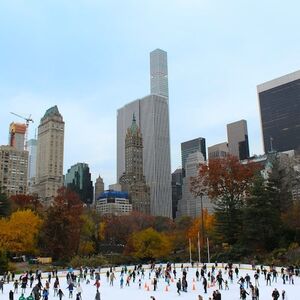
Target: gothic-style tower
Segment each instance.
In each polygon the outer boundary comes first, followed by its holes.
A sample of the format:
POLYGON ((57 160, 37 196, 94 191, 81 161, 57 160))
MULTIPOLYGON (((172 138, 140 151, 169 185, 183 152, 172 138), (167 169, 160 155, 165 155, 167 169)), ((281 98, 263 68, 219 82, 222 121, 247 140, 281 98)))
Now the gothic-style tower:
POLYGON ((132 203, 134 211, 139 211, 148 214, 150 213, 150 190, 146 183, 145 178, 143 172, 143 141, 141 132, 136 122, 135 115, 133 114, 132 124, 127 130, 125 141, 125 173, 121 176, 120 181, 121 186, 123 191, 127 191, 129 194, 129 198, 132 203))

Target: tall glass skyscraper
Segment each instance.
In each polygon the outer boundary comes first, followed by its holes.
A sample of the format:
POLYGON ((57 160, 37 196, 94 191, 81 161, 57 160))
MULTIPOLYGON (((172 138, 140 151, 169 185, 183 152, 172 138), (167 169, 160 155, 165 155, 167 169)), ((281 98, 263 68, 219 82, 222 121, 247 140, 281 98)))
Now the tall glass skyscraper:
POLYGON ((185 177, 185 167, 188 156, 193 153, 198 152, 202 153, 203 156, 205 161, 206 161, 206 142, 205 138, 201 137, 181 143, 181 155, 182 163, 183 175, 181 176, 185 177))
POLYGON ((269 81, 257 86, 260 109, 264 148, 265 153, 275 150, 281 152, 291 150, 300 150, 300 70, 270 81, 269 81))
POLYGON ((156 48, 150 55, 151 95, 136 100, 127 104, 117 111, 117 182, 125 171, 125 140, 127 128, 131 126, 133 113, 135 114, 137 123, 141 131, 143 137, 144 147, 143 160, 144 172, 147 184, 150 188, 150 210, 152 215, 161 216, 166 216, 171 218, 172 214, 171 168, 170 157, 169 113, 168 103, 167 56, 167 52, 156 48))
POLYGON ((167 52, 164 51, 160 49, 156 49, 150 53, 150 78, 151 94, 154 94, 163 96, 168 98, 169 97, 168 90, 168 75, 167 56, 167 52))

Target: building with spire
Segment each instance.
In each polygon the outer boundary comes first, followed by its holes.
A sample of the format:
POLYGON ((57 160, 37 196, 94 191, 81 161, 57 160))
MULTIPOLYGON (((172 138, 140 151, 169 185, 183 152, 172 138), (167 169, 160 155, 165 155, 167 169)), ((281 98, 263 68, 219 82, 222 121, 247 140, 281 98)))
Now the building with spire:
POLYGON ((63 171, 64 149, 64 124, 63 118, 56 105, 47 110, 41 120, 38 128, 36 174, 36 183, 34 187, 34 191, 45 204, 50 204, 51 202, 57 194, 57 190, 63 186, 63 171))
POLYGON ((123 191, 127 191, 129 194, 129 198, 132 205, 132 209, 146 214, 150 214, 150 189, 146 182, 144 175, 143 168, 143 140, 141 132, 136 122, 135 116, 133 113, 133 117, 131 127, 129 127, 126 134, 125 143, 125 170, 124 174, 120 178, 120 183, 123 191))
POLYGON ((172 198, 171 175, 170 140, 169 118, 168 95, 168 80, 167 57, 167 52, 160 49, 156 49, 150 53, 150 95, 133 101, 118 109, 117 114, 117 182, 125 171, 125 140, 128 127, 131 126, 133 113, 135 113, 136 121, 143 137, 143 165, 146 182, 150 189, 151 214, 155 216, 161 216, 172 217, 172 198))

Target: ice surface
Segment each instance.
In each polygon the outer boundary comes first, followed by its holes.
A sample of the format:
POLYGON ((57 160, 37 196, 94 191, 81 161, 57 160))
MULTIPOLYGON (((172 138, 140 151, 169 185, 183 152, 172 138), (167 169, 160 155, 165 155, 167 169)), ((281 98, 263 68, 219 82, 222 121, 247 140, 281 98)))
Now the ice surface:
MULTIPOLYGON (((209 297, 212 297, 212 292, 218 288, 210 287, 205 295, 201 281, 197 282, 195 274, 196 268, 189 268, 187 276, 188 284, 188 293, 182 292, 180 296, 176 293, 176 280, 172 281, 166 292, 167 284, 163 278, 159 279, 157 291, 153 291, 153 286, 151 282, 155 274, 151 273, 151 279, 149 279, 149 270, 145 269, 145 277, 142 281, 142 286, 140 290, 138 280, 141 276, 137 276, 134 284, 131 279, 129 287, 125 285, 127 275, 124 276, 124 288, 120 289, 120 273, 116 271, 115 274, 116 278, 114 282, 114 286, 109 286, 105 275, 106 269, 101 269, 101 287, 100 285, 101 300, 119 300, 123 299, 128 300, 143 300, 150 299, 150 296, 154 296, 156 300, 180 299, 193 300, 198 300, 198 294, 202 295, 204 300, 208 300, 209 297), (150 290, 145 289, 145 284, 148 285, 150 290), (192 289, 195 284, 195 290, 192 289)), ((286 292, 286 300, 300 300, 300 278, 294 276, 294 285, 286 283, 284 286, 279 272, 277 283, 273 282, 271 287, 266 285, 263 274, 261 274, 259 280, 260 300, 265 300, 272 299, 271 294, 275 287, 280 293, 284 289, 286 292)), ((239 287, 238 280, 234 275, 234 282, 231 284, 229 280, 229 291, 221 290, 222 300, 230 300, 239 299, 239 287)), ((82 296, 82 300, 95 300, 96 287, 92 284, 96 281, 92 279, 89 285, 84 282, 80 282, 83 290, 82 296)), ((62 273, 59 278, 61 287, 65 295, 62 299, 69 299, 66 278, 62 273)), ((12 283, 4 285, 4 293, 0 295, 0 300, 4 300, 9 299, 8 294, 13 287, 12 283)), ((254 283, 254 271, 250 270, 240 269, 239 277, 244 276, 248 273, 251 277, 251 281, 254 283)), ((54 281, 52 278, 50 286, 50 294, 48 300, 59 299, 53 296, 53 285, 54 281)), ((228 279, 227 275, 223 268, 217 267, 216 271, 221 268, 224 280, 228 279)), ((176 267, 177 275, 177 279, 181 277, 182 273, 180 267, 176 267)), ((21 289, 19 286, 19 292, 15 295, 14 300, 19 299, 21 293, 21 289)), ((29 296, 31 290, 28 286, 26 290, 25 297, 29 296)), ((252 299, 250 289, 246 289, 249 294, 246 299, 252 299)), ((45 282, 48 274, 43 274, 43 285, 45 282)), ((72 299, 76 300, 76 288, 72 299)), ((212 270, 209 266, 208 271, 212 270)))

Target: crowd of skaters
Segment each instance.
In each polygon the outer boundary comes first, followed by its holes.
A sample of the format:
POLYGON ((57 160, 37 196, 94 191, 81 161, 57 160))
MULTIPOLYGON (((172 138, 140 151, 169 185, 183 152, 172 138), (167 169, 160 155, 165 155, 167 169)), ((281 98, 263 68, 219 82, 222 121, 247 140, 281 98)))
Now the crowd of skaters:
MULTIPOLYGON (((188 293, 188 275, 193 278, 193 290, 196 281, 202 282, 204 294, 207 294, 207 290, 210 286, 214 288, 210 300, 222 300, 222 293, 230 288, 230 284, 239 283, 240 291, 240 299, 246 299, 259 300, 259 288, 261 283, 269 286, 276 284, 278 280, 282 280, 282 284, 294 284, 294 276, 299 276, 299 269, 292 266, 287 268, 281 268, 280 273, 272 265, 268 270, 263 266, 256 268, 252 279, 247 273, 244 277, 239 275, 239 267, 235 266, 231 263, 226 264, 222 270, 217 263, 208 268, 206 264, 197 267, 194 274, 194 263, 189 271, 189 266, 180 265, 181 272, 180 275, 174 264, 168 263, 167 266, 151 264, 147 275, 145 270, 141 264, 135 266, 130 269, 126 266, 122 267, 119 276, 119 284, 121 289, 137 282, 139 290, 146 279, 150 280, 152 286, 151 290, 155 292, 158 287, 158 283, 161 279, 166 283, 166 291, 171 283, 176 281, 177 294, 180 296, 182 292, 188 293)), ((95 287, 95 300, 101 300, 100 292, 101 280, 100 274, 102 268, 96 268, 81 267, 76 276, 73 269, 69 269, 66 275, 67 286, 65 294, 61 287, 57 269, 53 269, 48 275, 44 284, 42 284, 42 272, 39 270, 26 272, 16 278, 15 272, 7 272, 0 280, 0 293, 2 292, 6 283, 12 283, 13 288, 9 293, 9 300, 48 300, 50 289, 53 288, 53 296, 61 300, 65 296, 70 299, 81 300, 83 291, 81 284, 93 284, 95 287), (25 298, 26 289, 30 290, 29 296, 25 298)), ((105 272, 106 279, 110 286, 114 286, 115 281, 117 280, 115 269, 112 267, 105 272)), ((286 300, 286 294, 285 290, 279 291, 275 288, 272 292, 272 298, 275 300, 281 299, 286 300)), ((198 300, 202 300, 203 296, 198 294, 198 300)), ((150 290, 150 284, 144 287, 150 290)))

